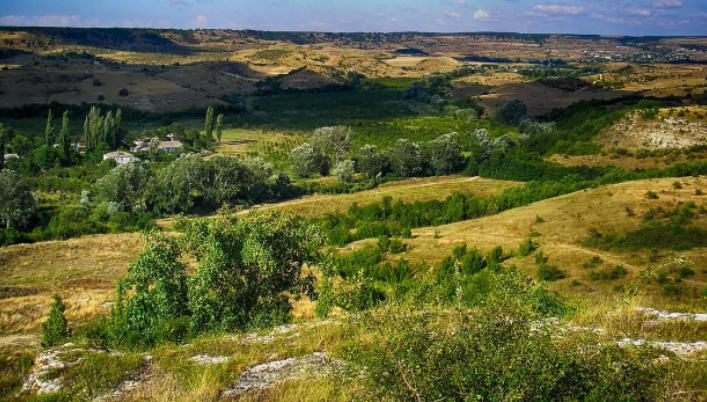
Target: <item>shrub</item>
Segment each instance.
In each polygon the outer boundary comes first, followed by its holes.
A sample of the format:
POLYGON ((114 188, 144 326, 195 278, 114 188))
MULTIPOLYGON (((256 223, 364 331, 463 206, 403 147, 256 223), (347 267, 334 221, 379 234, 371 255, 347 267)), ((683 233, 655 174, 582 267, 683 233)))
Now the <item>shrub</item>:
POLYGON ((274 322, 289 317, 289 304, 282 304, 281 294, 286 291, 296 294, 302 266, 306 263, 313 264, 318 261, 319 249, 323 240, 317 228, 292 215, 270 212, 266 213, 253 213, 242 219, 226 216, 216 220, 204 219, 180 223, 180 227, 185 233, 185 250, 198 259, 193 276, 189 278, 188 295, 188 304, 192 330, 229 330, 243 328, 257 318, 260 323, 267 320, 262 315, 270 311, 274 314, 267 321, 274 322), (265 306, 276 307, 270 310, 265 306))
POLYGON ((369 179, 370 179, 383 174, 387 171, 389 163, 385 155, 381 152, 380 152, 376 146, 367 144, 360 148, 357 166, 360 171, 369 179))
POLYGON ((42 338, 41 345, 46 348, 57 345, 63 342, 70 334, 67 322, 64 316, 65 309, 65 305, 60 296, 54 295, 52 305, 49 312, 47 320, 41 325, 42 338))
POLYGON ((170 321, 187 315, 187 285, 186 268, 181 261, 182 253, 180 245, 177 240, 157 232, 152 232, 146 237, 145 246, 137 261, 128 268, 128 275, 119 281, 117 289, 117 297, 112 314, 114 320, 113 325, 117 327, 123 327, 128 331, 139 333, 145 337, 145 342, 149 344, 157 341, 164 328, 170 321))
POLYGON ((129 91, 125 88, 121 88, 118 93, 119 96, 124 97, 129 95, 129 91))
POLYGON ((329 167, 328 159, 311 145, 307 143, 304 143, 292 149, 291 154, 291 160, 292 170, 295 176, 300 177, 309 177, 315 174, 319 174, 326 175, 328 171, 329 167))
POLYGON ((544 281, 549 281, 547 282, 563 279, 566 277, 566 274, 556 266, 549 265, 545 263, 541 263, 543 264, 538 264, 537 268, 537 272, 538 278, 544 281))
POLYGON ((664 391, 666 384, 662 379, 667 369, 653 361, 658 354, 650 350, 625 351, 611 343, 602 343, 595 335, 566 333, 561 340, 555 340, 552 325, 537 327, 537 317, 523 308, 521 300, 512 299, 521 305, 506 300, 503 304, 486 306, 474 311, 463 309, 451 311, 421 311, 404 306, 381 309, 364 315, 358 326, 365 335, 355 339, 340 351, 350 365, 351 375, 367 384, 364 399, 381 400, 651 400, 664 391), (587 344, 592 344, 591 353, 587 351, 587 344))
POLYGON ((656 193, 652 191, 647 191, 645 195, 647 199, 657 199, 659 198, 657 194, 658 193, 656 193))
POLYGON ((355 165, 352 160, 343 160, 337 164, 333 171, 334 176, 340 181, 346 183, 351 183, 353 180, 353 176, 355 171, 354 167, 355 165))
POLYGON ((363 272, 359 272, 349 280, 339 282, 334 289, 334 305, 348 311, 357 312, 371 308, 386 298, 383 293, 374 287, 371 279, 366 277, 363 272))
POLYGON ((624 266, 618 265, 610 269, 606 269, 599 271, 592 271, 589 276, 591 280, 595 281, 604 280, 615 280, 620 279, 626 276, 628 272, 624 266))
POLYGON ((532 241, 532 239, 528 238, 527 237, 519 246, 519 248, 517 254, 518 257, 524 257, 529 255, 533 253, 537 248, 537 244, 532 241))

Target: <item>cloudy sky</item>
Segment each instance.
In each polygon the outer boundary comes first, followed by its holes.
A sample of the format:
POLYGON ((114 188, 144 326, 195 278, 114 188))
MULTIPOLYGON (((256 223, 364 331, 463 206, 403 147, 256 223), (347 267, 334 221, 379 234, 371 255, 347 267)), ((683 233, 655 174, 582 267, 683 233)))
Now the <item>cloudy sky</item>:
POLYGON ((0 0, 0 25, 22 25, 100 27, 214 28, 325 31, 433 31, 437 32, 488 31, 641 35, 707 35, 707 0, 602 0, 588 1, 566 0, 305 0, 70 0, 0 0))

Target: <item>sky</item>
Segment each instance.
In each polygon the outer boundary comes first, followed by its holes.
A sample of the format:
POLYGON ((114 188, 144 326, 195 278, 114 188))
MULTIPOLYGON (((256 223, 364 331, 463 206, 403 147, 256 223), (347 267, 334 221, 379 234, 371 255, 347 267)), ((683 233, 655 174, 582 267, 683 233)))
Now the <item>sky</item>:
POLYGON ((363 31, 387 32, 396 31, 461 32, 492 31, 534 33, 561 33, 623 35, 707 35, 707 0, 601 0, 589 1, 565 0, 302 0, 0 0, 0 25, 21 26, 123 27, 180 28, 217 28, 289 31, 333 31, 340 32, 363 31))

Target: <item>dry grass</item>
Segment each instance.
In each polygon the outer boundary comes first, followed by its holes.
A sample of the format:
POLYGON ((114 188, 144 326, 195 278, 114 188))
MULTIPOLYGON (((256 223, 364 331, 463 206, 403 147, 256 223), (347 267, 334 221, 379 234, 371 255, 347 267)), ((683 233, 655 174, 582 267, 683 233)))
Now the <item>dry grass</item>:
MULTIPOLYGON (((707 271, 701 269, 707 262, 707 250, 698 248, 682 252, 662 251, 657 261, 650 261, 650 250, 620 252, 589 249, 578 244, 588 237, 590 228, 595 228, 604 233, 618 233, 638 229, 642 224, 642 217, 649 208, 661 206, 666 209, 674 208, 678 202, 695 201, 700 205, 700 197, 695 195, 696 188, 702 189, 707 183, 705 177, 680 179, 682 189, 673 188, 674 178, 627 182, 578 192, 546 200, 491 216, 435 227, 413 229, 413 239, 406 240, 411 249, 400 255, 414 263, 425 263, 435 267, 456 246, 464 243, 487 250, 499 245, 508 253, 513 253, 524 239, 531 234, 551 263, 565 271, 567 278, 550 283, 549 287, 567 294, 593 296, 611 294, 619 285, 629 289, 640 284, 639 277, 647 268, 657 266, 679 255, 688 259, 696 269, 695 276, 682 283, 699 295, 707 282, 707 271), (629 271, 623 279, 607 281, 591 281, 588 277, 590 270, 582 266, 594 257, 602 258, 601 268, 611 268, 620 264, 629 271), (645 195, 648 190, 659 193, 659 199, 647 200, 645 195), (628 206, 633 214, 626 212, 628 206)), ((685 300, 663 297, 656 286, 638 289, 644 292, 658 305, 686 303, 704 309, 704 301, 692 295, 685 300)), ((533 255, 524 258, 512 257, 506 265, 517 265, 533 276, 536 272, 533 255)), ((365 240, 351 244, 347 249, 355 248, 372 241, 365 240)))
POLYGON ((532 82, 507 84, 501 85, 492 89, 490 94, 479 96, 480 103, 492 114, 507 101, 514 100, 521 100, 528 106, 528 112, 532 115, 544 115, 550 113, 553 109, 566 107, 574 103, 582 100, 599 99, 610 99, 619 97, 626 94, 615 91, 611 91, 591 86, 574 91, 569 91, 548 86, 540 82, 534 81, 532 82))
MULTIPOLYGON (((678 155, 660 156, 655 156, 640 158, 630 156, 598 155, 569 155, 555 154, 547 159, 556 163, 568 166, 589 166, 593 167, 602 166, 613 166, 628 170, 655 168, 663 169, 674 164, 689 161, 688 157, 683 154, 678 155)), ((707 157, 707 153, 703 152, 696 156, 702 159, 707 157)))
POLYGON ((505 189, 521 185, 521 183, 476 177, 446 176, 439 176, 427 178, 402 180, 385 184, 374 189, 351 194, 329 195, 317 194, 275 204, 269 204, 259 207, 266 209, 289 210, 306 217, 315 217, 334 212, 342 212, 349 208, 354 201, 361 206, 381 201, 385 197, 391 197, 395 200, 399 199, 408 202, 434 200, 441 200, 456 192, 473 194, 485 197, 499 193, 505 189))
POLYGON ((273 150, 284 147, 290 149, 304 142, 304 135, 290 134, 277 131, 270 131, 238 128, 240 129, 228 129, 224 130, 221 143, 217 147, 217 153, 232 156, 243 156, 257 153, 261 155, 266 153, 269 150, 273 150))
POLYGON ((67 300, 67 317, 71 321, 81 320, 105 313, 107 310, 105 304, 113 298, 113 289, 118 278, 125 274, 127 267, 137 256, 143 247, 139 234, 119 234, 117 235, 97 235, 62 241, 51 241, 32 244, 24 244, 0 248, 0 286, 3 292, 0 302, 0 334, 6 334, 36 330, 46 315, 53 294, 59 294, 67 300))

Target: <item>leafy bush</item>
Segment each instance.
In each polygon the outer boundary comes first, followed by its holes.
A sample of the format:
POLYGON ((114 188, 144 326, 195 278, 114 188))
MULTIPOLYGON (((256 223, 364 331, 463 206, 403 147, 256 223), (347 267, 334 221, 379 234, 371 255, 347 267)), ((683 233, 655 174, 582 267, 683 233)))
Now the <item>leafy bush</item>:
POLYGON ((353 181, 353 176, 355 172, 354 168, 355 164, 353 160, 343 160, 336 165, 333 171, 334 176, 336 176, 338 180, 345 183, 349 183, 353 181))
POLYGON ((552 333, 558 330, 548 324, 537 324, 538 316, 525 309, 523 300, 506 295, 502 302, 473 310, 459 309, 452 311, 427 310, 423 312, 406 306, 381 309, 365 314, 359 325, 362 335, 343 348, 340 352, 351 365, 350 373, 366 383, 367 399, 404 400, 653 400, 665 390, 666 384, 662 379, 668 368, 653 362, 658 353, 649 350, 625 351, 610 343, 603 343, 592 334, 567 334, 558 340, 552 333), (590 350, 586 349, 588 344, 594 345, 590 350))
POLYGON ((291 215, 269 212, 265 213, 253 213, 242 219, 229 215, 223 215, 213 219, 179 220, 177 226, 184 234, 178 238, 157 233, 148 234, 144 250, 117 287, 117 296, 111 319, 96 324, 86 335, 100 345, 152 345, 166 341, 179 341, 203 331, 221 331, 273 325, 290 319, 290 305, 282 293, 288 291, 295 295, 302 292, 300 273, 303 264, 317 264, 322 240, 317 228, 291 215), (195 261, 196 267, 192 275, 187 275, 182 259, 188 256, 195 261))
POLYGON ((41 325, 42 338, 41 345, 44 347, 49 347, 57 345, 63 342, 70 334, 67 322, 64 316, 65 309, 65 305, 60 296, 54 295, 52 305, 49 312, 47 320, 41 325))
POLYGON ((531 254, 537 249, 538 245, 529 238, 526 238, 519 246, 519 248, 517 253, 518 257, 523 257, 527 256, 531 254))
POLYGON ((615 280, 620 279, 626 276, 628 272, 624 266, 618 265, 610 269, 606 269, 599 271, 593 271, 589 274, 591 280, 595 281, 604 280, 615 280))
POLYGON ((537 264, 537 272, 538 278, 544 281, 549 281, 547 282, 563 279, 566 277, 566 274, 556 266, 549 265, 545 263, 537 264))

